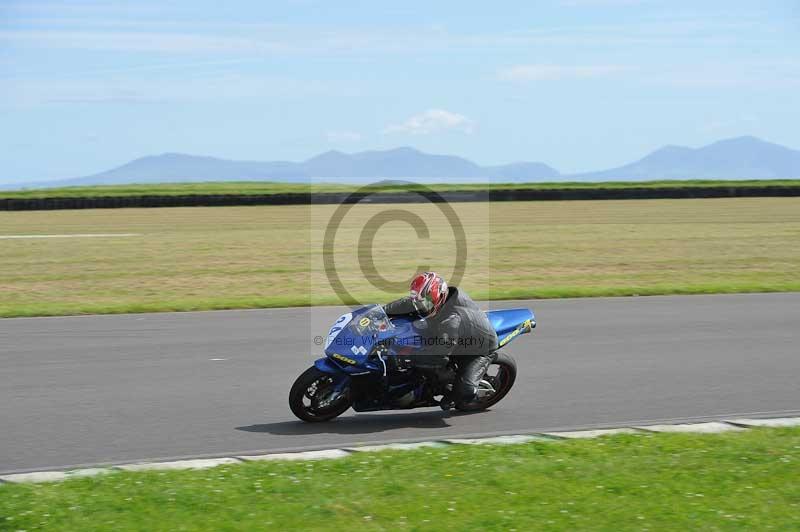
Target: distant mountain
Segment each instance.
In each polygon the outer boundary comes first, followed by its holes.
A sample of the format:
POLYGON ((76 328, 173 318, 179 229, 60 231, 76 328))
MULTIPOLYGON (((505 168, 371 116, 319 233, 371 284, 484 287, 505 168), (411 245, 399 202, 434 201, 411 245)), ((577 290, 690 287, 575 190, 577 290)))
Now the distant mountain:
POLYGON ((306 177, 296 163, 288 162, 272 162, 234 161, 215 158, 174 153, 166 153, 161 155, 139 158, 119 167, 100 173, 85 177, 66 180, 59 183, 66 186, 77 185, 146 183, 161 182, 273 180, 302 180, 306 177))
POLYGON ((263 181, 304 182, 312 179, 354 183, 385 179, 409 179, 427 182, 526 182, 571 180, 582 181, 698 179, 761 179, 800 178, 800 152, 752 137, 747 136, 724 140, 696 149, 678 146, 666 146, 633 163, 604 171, 564 175, 542 162, 521 162, 496 166, 482 166, 461 157, 430 154, 408 147, 379 151, 367 151, 349 154, 338 151, 329 151, 302 162, 274 161, 270 162, 240 161, 173 153, 144 157, 107 171, 85 177, 64 180, 3 186, 7 188, 171 182, 230 181, 263 181))
POLYGON ((633 163, 609 170, 579 174, 570 177, 579 180, 596 181, 619 180, 700 179, 767 179, 800 178, 800 152, 750 136, 744 136, 720 141, 697 149, 679 146, 666 146, 633 163))
POLYGON ((308 160, 302 164, 304 170, 309 176, 318 177, 357 178, 406 178, 410 177, 439 178, 487 178, 492 177, 485 169, 470 161, 456 156, 437 155, 427 154, 408 147, 382 151, 367 151, 348 155, 337 151, 330 151, 308 160))
POLYGON ((501 181, 532 181, 558 178, 560 173, 543 163, 520 163, 506 166, 482 167, 466 159, 454 156, 429 154, 407 147, 395 149, 348 154, 337 151, 329 151, 300 163, 281 161, 266 162, 250 161, 235 161, 209 157, 170 153, 140 158, 113 169, 89 176, 58 181, 31 183, 26 186, 65 186, 169 182, 230 181, 268 181, 297 182, 332 179, 354 182, 364 182, 383 179, 419 179, 430 182, 501 181))
POLYGON ((485 170, 487 171, 499 181, 512 182, 524 182, 532 180, 531 176, 537 176, 533 180, 543 180, 548 179, 553 180, 558 179, 562 176, 557 170, 541 162, 520 162, 503 165, 486 167, 485 170))

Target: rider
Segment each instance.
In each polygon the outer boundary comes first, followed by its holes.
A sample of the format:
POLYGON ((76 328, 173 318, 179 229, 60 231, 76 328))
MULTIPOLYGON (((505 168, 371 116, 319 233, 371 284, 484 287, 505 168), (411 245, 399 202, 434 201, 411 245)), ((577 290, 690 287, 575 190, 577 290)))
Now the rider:
POLYGON ((412 363, 421 369, 443 369, 447 364, 450 356, 459 356, 458 372, 453 392, 442 398, 441 407, 445 410, 452 408, 456 401, 468 402, 476 397, 478 384, 491 362, 491 355, 498 347, 497 335, 486 315, 464 291, 454 287, 448 287, 443 278, 434 272, 425 272, 413 277, 410 286, 410 295, 385 305, 384 309, 389 316, 407 316, 424 318, 425 336, 421 339, 425 345, 424 355, 418 355, 412 358, 412 363))

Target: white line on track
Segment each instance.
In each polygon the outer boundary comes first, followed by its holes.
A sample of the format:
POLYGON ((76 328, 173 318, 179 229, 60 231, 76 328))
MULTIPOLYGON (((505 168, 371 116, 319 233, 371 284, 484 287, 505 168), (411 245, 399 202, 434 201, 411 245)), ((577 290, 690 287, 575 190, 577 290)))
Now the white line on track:
POLYGON ((51 235, 0 235, 0 240, 5 239, 34 239, 57 238, 96 238, 119 237, 125 237, 140 236, 140 234, 134 233, 120 233, 116 234, 65 234, 57 235, 59 234, 51 235))

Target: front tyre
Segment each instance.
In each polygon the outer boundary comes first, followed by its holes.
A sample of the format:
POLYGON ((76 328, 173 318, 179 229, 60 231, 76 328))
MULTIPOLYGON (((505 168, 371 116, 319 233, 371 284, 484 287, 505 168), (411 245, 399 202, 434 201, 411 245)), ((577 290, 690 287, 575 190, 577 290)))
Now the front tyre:
POLYGON ((307 422, 316 422, 327 421, 340 415, 350 408, 352 401, 350 397, 349 385, 337 391, 334 375, 322 371, 312 366, 298 377, 291 388, 289 396, 289 405, 292 412, 300 419, 307 422))
POLYGON ((502 351, 496 351, 486 373, 478 386, 478 397, 474 400, 467 403, 456 403, 456 409, 460 411, 469 412, 484 410, 494 405, 504 398, 511 389, 515 381, 517 372, 516 363, 511 356, 502 351))

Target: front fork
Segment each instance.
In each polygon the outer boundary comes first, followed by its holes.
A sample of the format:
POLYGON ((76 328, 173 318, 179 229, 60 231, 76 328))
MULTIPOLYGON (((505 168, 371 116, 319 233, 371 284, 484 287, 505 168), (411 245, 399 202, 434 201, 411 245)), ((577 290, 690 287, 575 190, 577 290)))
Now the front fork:
POLYGON ((350 376, 337 367, 326 358, 322 358, 315 361, 314 366, 319 370, 330 375, 333 380, 332 400, 337 398, 350 386, 351 380, 350 376))

